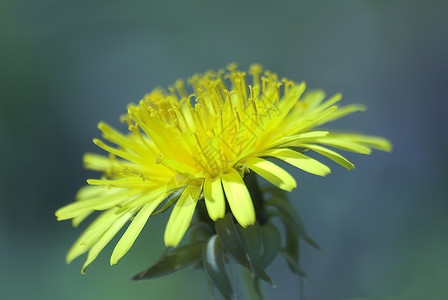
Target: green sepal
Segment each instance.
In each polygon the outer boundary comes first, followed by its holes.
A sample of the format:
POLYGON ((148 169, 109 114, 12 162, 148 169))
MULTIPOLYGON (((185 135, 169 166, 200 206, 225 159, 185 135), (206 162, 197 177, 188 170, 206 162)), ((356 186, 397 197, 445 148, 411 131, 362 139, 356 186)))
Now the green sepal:
POLYGON ((225 251, 221 244, 219 239, 217 235, 213 235, 203 247, 202 256, 202 261, 204 270, 208 277, 211 282, 213 282, 214 286, 218 288, 224 298, 230 300, 235 298, 231 284, 226 272, 225 267, 224 261, 225 251))
POLYGON ((132 280, 152 279, 154 278, 163 276, 172 273, 196 263, 201 259, 202 251, 205 242, 200 243, 191 244, 175 249, 170 252, 167 250, 156 263, 140 273, 139 273, 132 277, 132 280))
POLYGON ((263 187, 262 190, 263 194, 267 194, 266 193, 270 194, 271 197, 269 197, 265 196, 266 199, 271 198, 278 198, 284 200, 284 201, 288 201, 288 197, 284 190, 281 189, 274 186, 265 186, 267 187, 263 187))
POLYGON ((263 268, 265 268, 269 266, 279 252, 281 245, 281 238, 280 233, 276 226, 271 223, 267 223, 261 227, 262 241, 262 255, 260 259, 260 263, 263 268))
POLYGON ((242 243, 239 237, 239 234, 234 224, 232 214, 228 213, 221 219, 215 220, 215 230, 220 241, 222 245, 228 252, 238 263, 246 268, 253 273, 252 267, 243 244, 242 243))
POLYGON ((190 233, 190 243, 194 243, 207 241, 211 236, 215 234, 214 229, 214 227, 204 222, 193 221, 190 225, 189 229, 190 233))
MULTIPOLYGON (((214 236, 214 228, 203 222, 192 222, 189 229, 190 233, 190 243, 204 243, 208 241, 213 234, 214 236)), ((193 266, 194 269, 202 269, 203 267, 203 261, 201 258, 200 260, 196 262, 193 266)))
POLYGON ((234 222, 231 214, 226 214, 224 218, 220 219, 215 222, 215 230, 222 245, 237 262, 248 269, 253 275, 267 282, 273 286, 275 285, 269 276, 265 272, 260 263, 260 247, 261 243, 260 238, 260 229, 258 223, 254 225, 243 228, 234 222))
POLYGON ((285 258, 291 271, 294 273, 303 277, 306 275, 300 268, 299 262, 300 250, 299 237, 296 230, 295 226, 290 220, 286 219, 282 219, 282 223, 284 224, 285 232, 285 246, 280 252, 285 258))
POLYGON ((294 226, 300 238, 302 239, 311 246, 320 251, 320 246, 306 234, 302 221, 299 215, 293 206, 289 202, 282 199, 276 198, 273 197, 266 201, 265 200, 265 205, 277 207, 279 213, 279 217, 283 220, 289 220, 294 226))
POLYGON ((292 256, 291 255, 290 253, 285 250, 287 249, 284 249, 279 252, 284 258, 285 258, 289 268, 293 273, 300 276, 301 277, 305 277, 306 279, 306 273, 301 270, 299 266, 299 264, 296 258, 292 256))
POLYGON ((247 254, 253 270, 256 276, 270 284, 272 287, 276 287, 276 285, 265 271, 261 263, 260 253, 262 242, 262 231, 257 221, 254 225, 249 226, 245 228, 241 227, 239 224, 235 224, 236 227, 240 234, 240 237, 247 251, 247 254))

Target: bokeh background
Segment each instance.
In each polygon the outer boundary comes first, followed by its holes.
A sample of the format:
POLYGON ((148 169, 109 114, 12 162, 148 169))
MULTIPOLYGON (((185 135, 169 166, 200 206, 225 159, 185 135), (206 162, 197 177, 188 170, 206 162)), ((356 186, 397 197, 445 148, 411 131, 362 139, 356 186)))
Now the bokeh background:
MULTIPOLYGON (((323 248, 322 253, 303 245, 301 263, 309 278, 304 282, 306 299, 398 299, 405 295, 417 299, 448 299, 448 194, 447 125, 448 22, 446 1, 378 0, 299 1, 275 0, 206 1, 196 0, 140 1, 0 0, 0 299, 211 299, 205 277, 200 271, 188 270, 157 280, 135 283, 127 279, 153 262, 163 250, 162 237, 166 216, 158 216, 148 224, 129 253, 114 268, 107 265, 112 247, 107 247, 84 275, 80 274, 83 257, 66 266, 64 258, 68 249, 81 232, 68 222, 57 222, 53 214, 56 209, 72 201, 77 190, 88 177, 97 176, 82 169, 81 157, 85 151, 98 151, 90 140, 100 135, 95 125, 101 120, 123 129, 118 119, 129 102, 135 102, 156 86, 165 86, 177 79, 236 61, 243 69, 255 61, 285 77, 307 82, 309 88, 323 88, 330 94, 343 91, 345 103, 366 103, 370 109, 334 123, 332 127, 352 129, 389 138, 395 144, 392 154, 375 152, 370 156, 347 155, 358 167, 350 172, 329 162, 334 172, 324 179, 291 169, 300 185, 290 196, 303 218, 308 232, 323 248)), ((269 299, 298 299, 297 279, 290 273, 281 258, 268 269, 279 288, 264 286, 269 299)))

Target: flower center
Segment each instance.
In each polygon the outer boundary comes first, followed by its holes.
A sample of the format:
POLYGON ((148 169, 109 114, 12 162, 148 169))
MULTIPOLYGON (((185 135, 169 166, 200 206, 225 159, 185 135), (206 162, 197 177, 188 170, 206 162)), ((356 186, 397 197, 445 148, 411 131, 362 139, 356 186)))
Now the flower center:
POLYGON ((161 153, 159 162, 179 171, 185 172, 185 165, 189 166, 194 177, 200 177, 206 174, 213 178, 235 167, 242 158, 260 150, 260 140, 265 140, 280 121, 282 104, 292 97, 297 100, 299 96, 292 87, 298 87, 293 82, 285 80, 279 81, 276 75, 266 71, 260 76, 262 71, 261 67, 257 65, 252 66, 249 71, 252 78, 252 84, 247 86, 245 73, 237 71, 235 65, 230 65, 228 74, 223 71, 214 72, 210 71, 201 76, 196 75, 188 80, 193 89, 193 93, 188 96, 183 80, 178 80, 173 87, 169 87, 169 92, 158 89, 147 95, 140 102, 138 106, 129 106, 129 117, 154 141, 161 153), (175 160, 179 162, 178 167, 171 162, 175 160), (230 84, 231 88, 227 88, 226 81, 230 84), (283 85, 283 97, 280 89, 283 85))

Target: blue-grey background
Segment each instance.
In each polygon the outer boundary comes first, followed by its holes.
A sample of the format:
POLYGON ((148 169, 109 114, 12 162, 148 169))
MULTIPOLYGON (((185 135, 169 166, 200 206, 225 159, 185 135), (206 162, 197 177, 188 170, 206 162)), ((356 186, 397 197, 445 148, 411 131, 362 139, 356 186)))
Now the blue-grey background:
MULTIPOLYGON (((118 119, 129 102, 136 102, 153 88, 210 68, 220 68, 235 60, 243 68, 257 61, 282 76, 299 81, 305 80, 310 88, 324 88, 328 93, 343 92, 345 103, 366 103, 369 110, 331 124, 335 128, 346 128, 387 137, 395 144, 392 154, 375 152, 370 156, 347 154, 357 167, 351 172, 330 163, 334 173, 322 179, 291 168, 300 186, 289 195, 303 218, 308 232, 325 250, 321 253, 304 245, 301 262, 310 279, 305 282, 306 299, 399 299, 393 296, 412 296, 416 299, 447 299, 448 295, 448 199, 447 120, 448 24, 446 1, 378 0, 295 1, 278 0, 202 1, 198 0, 140 1, 0 0, 0 299, 210 299, 206 279, 200 271, 185 270, 174 275, 147 282, 130 282, 128 278, 154 261, 163 249, 162 238, 166 215, 151 220, 129 253, 114 268, 108 265, 111 246, 107 247, 84 275, 79 274, 84 257, 66 266, 64 259, 66 252, 82 230, 71 228, 70 222, 57 222, 53 214, 56 209, 70 202, 85 179, 96 175, 82 169, 81 157, 85 151, 98 151, 90 140, 100 135, 95 125, 101 120, 121 128, 118 119)), ((269 270, 279 288, 264 287, 270 299, 297 299, 297 282, 282 259, 277 259, 269 270)))

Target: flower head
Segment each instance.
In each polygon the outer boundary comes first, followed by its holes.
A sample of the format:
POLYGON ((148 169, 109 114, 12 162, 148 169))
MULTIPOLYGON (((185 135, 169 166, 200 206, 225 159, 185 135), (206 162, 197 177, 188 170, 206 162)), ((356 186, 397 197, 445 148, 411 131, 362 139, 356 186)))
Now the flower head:
POLYGON ((304 154, 309 150, 319 153, 350 170, 355 166, 332 148, 367 154, 374 148, 387 151, 391 149, 390 143, 382 138, 356 134, 334 133, 316 128, 323 124, 364 109, 363 105, 351 105, 340 107, 336 105, 342 96, 338 94, 326 100, 324 92, 318 91, 305 92, 305 84, 278 78, 276 74, 264 70, 258 65, 252 65, 247 73, 238 71, 235 65, 230 65, 227 71, 209 72, 191 77, 188 81, 193 93, 188 92, 185 83, 180 80, 167 90, 157 89, 144 97, 137 105, 131 104, 126 115, 121 119, 129 125, 129 133, 124 135, 103 122, 98 125, 104 139, 115 146, 109 145, 98 139, 93 140, 96 145, 106 151, 109 155, 85 154, 84 159, 86 168, 103 172, 103 178, 87 180, 89 185, 79 191, 77 201, 58 210, 56 214, 59 220, 72 219, 75 226, 95 211, 103 211, 72 247, 67 256, 68 261, 88 251, 88 256, 83 270, 128 221, 132 221, 115 247, 111 257, 111 264, 115 264, 130 248, 150 216, 164 210, 175 203, 165 230, 165 246, 177 247, 190 224, 197 202, 204 200, 209 217, 214 221, 223 217, 228 209, 240 225, 246 227, 255 223, 256 217, 253 203, 247 187, 243 179, 246 173, 253 171, 282 190, 290 191, 297 186, 296 180, 285 170, 268 158, 278 159, 309 173, 325 177, 331 170, 324 164, 304 154), (165 200, 165 205, 156 212, 165 200))

